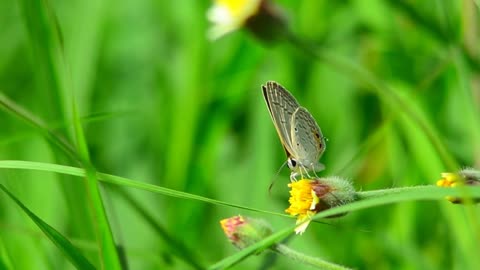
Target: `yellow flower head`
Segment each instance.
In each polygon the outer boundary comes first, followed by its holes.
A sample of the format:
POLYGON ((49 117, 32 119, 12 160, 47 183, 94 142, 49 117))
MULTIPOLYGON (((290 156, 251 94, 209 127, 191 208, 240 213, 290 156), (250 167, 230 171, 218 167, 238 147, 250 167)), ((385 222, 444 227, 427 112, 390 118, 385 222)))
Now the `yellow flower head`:
POLYGON ((310 179, 305 179, 287 184, 291 188, 289 201, 290 205, 285 211, 291 215, 297 217, 296 223, 300 225, 294 230, 298 234, 302 234, 308 226, 311 218, 317 213, 326 209, 353 201, 355 197, 355 192, 350 182, 338 177, 329 177, 312 180, 310 179))
POLYGON ((310 219, 316 212, 315 210, 316 206, 319 202, 319 198, 314 191, 314 181, 310 180, 302 179, 302 180, 288 184, 291 189, 290 193, 291 197, 289 199, 290 207, 284 211, 293 216, 297 216, 297 224, 301 224, 295 229, 296 234, 301 234, 305 231, 308 226, 310 219))
MULTIPOLYGON (((480 185, 480 172, 476 170, 469 168, 461 170, 457 173, 451 173, 449 172, 441 173, 442 178, 436 182, 436 185, 440 187, 456 187, 464 185, 471 186, 475 186, 480 185)), ((463 199, 451 196, 447 196, 446 199, 453 203, 462 203, 462 200, 463 199)))
POLYGON ((255 15, 259 10, 262 0, 215 0, 213 6, 208 10, 207 15, 208 19, 214 24, 209 33, 209 37, 212 39, 216 39, 228 33, 236 30, 243 26, 249 18, 255 15))
POLYGON ((463 179, 459 174, 455 173, 454 173, 444 172, 446 173, 441 173, 442 178, 436 182, 436 185, 440 187, 453 187, 457 186, 462 183, 463 183, 463 179))

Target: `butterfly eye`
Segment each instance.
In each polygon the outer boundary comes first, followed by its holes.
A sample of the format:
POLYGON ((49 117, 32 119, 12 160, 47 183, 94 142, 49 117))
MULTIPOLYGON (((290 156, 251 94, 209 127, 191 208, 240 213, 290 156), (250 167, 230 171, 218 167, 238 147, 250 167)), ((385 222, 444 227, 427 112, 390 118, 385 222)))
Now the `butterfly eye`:
POLYGON ((291 158, 288 158, 287 163, 289 168, 292 170, 296 168, 297 164, 296 160, 291 158))

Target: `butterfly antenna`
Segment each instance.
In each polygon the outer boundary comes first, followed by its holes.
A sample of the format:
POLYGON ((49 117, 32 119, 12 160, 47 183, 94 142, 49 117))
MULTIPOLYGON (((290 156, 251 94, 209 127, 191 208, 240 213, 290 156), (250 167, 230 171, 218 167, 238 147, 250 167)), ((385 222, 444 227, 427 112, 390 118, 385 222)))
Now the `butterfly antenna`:
POLYGON ((272 189, 275 183, 275 182, 279 175, 281 171, 285 166, 287 163, 287 161, 285 161, 278 170, 272 180, 269 186, 268 190, 269 194, 271 193, 271 189, 272 189))

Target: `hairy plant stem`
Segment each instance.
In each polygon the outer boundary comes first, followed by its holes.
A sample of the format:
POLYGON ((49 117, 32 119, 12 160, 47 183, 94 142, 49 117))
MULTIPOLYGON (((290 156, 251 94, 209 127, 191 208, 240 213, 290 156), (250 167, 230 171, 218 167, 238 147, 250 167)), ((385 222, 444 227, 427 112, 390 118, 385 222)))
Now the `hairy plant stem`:
POLYGON ((283 255, 295 261, 315 267, 319 269, 332 270, 339 270, 352 269, 347 267, 332 263, 324 260, 317 257, 310 256, 294 250, 282 244, 278 244, 271 247, 273 251, 283 255))

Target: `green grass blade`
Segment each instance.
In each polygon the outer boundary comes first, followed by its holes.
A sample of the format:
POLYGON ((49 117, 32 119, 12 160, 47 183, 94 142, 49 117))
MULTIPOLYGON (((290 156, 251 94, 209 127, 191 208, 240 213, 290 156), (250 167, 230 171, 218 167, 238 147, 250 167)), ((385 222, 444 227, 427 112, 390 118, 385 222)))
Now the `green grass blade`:
MULTIPOLYGON (((47 114, 45 117, 48 121, 66 120, 68 108, 65 102, 68 91, 67 83, 69 75, 65 63, 63 39, 61 29, 53 7, 48 0, 41 1, 29 0, 20 0, 19 2, 29 39, 29 48, 31 51, 34 68, 33 73, 35 80, 35 86, 42 96, 40 100, 49 106, 51 110, 46 110, 47 114)), ((61 134, 67 136, 66 130, 61 130, 61 134)))
MULTIPOLYGON (((141 190, 149 191, 155 193, 177 198, 201 201, 206 203, 223 206, 228 206, 251 211, 285 217, 291 217, 287 215, 269 211, 262 210, 231 203, 221 201, 197 195, 179 191, 147 183, 136 181, 121 177, 103 173, 97 173, 100 181, 126 187, 130 187, 141 190)), ((85 169, 74 167, 47 163, 26 161, 8 160, 0 160, 0 168, 33 170, 57 173, 81 177, 86 177, 85 169)))
POLYGON ((264 239, 263 240, 252 245, 212 265, 207 270, 212 270, 227 269, 231 267, 252 255, 260 252, 266 249, 274 244, 279 242, 289 236, 295 230, 295 226, 290 227, 277 232, 264 239))
POLYGON ((101 248, 100 248, 103 267, 106 269, 122 269, 119 256, 105 209, 99 188, 96 170, 90 161, 90 157, 80 118, 77 113, 75 102, 73 99, 72 103, 73 119, 74 127, 77 143, 77 148, 81 156, 86 173, 86 180, 88 193, 92 204, 97 236, 100 242, 101 248))
POLYGON ((39 131, 47 140, 60 149, 69 157, 78 162, 79 161, 78 156, 73 148, 66 140, 63 136, 52 130, 45 124, 43 120, 38 118, 27 110, 17 104, 6 96, 0 92, 0 108, 16 117, 17 117, 24 121, 39 131))
MULTIPOLYGON (((390 204, 396 202, 420 200, 443 200, 445 196, 468 196, 473 199, 480 198, 480 187, 443 188, 430 185, 425 186, 419 186, 387 189, 359 192, 357 193, 362 203, 365 203, 365 199, 370 199, 366 207, 355 207, 349 208, 350 205, 358 204, 358 202, 324 211, 322 213, 327 212, 327 216, 338 214, 344 211, 349 211, 361 209, 378 205, 390 204), (339 213, 334 209, 342 209, 339 213), (377 201, 378 198, 384 199, 377 201)), ((98 179, 103 182, 109 183, 121 186, 134 188, 177 198, 195 200, 217 205, 228 206, 246 210, 252 210, 264 213, 280 215, 279 214, 212 199, 151 184, 137 181, 122 177, 103 173, 98 173, 98 179)), ((47 163, 26 161, 6 160, 0 161, 0 168, 9 169, 21 169, 51 172, 76 176, 85 177, 85 172, 83 169, 74 167, 47 163)), ((317 216, 326 217, 320 214, 317 216)), ((286 216, 281 213, 280 216, 286 216)))
MULTIPOLYGON (((360 200, 356 202, 324 211, 315 216, 315 220, 338 214, 360 210, 377 206, 401 202, 421 200, 444 200, 445 196, 463 196, 467 195, 471 198, 480 198, 480 188, 476 187, 450 188, 441 188, 433 186, 418 186, 416 187, 410 187, 379 190, 359 193, 360 200)), ((106 182, 123 186, 130 187, 179 198, 196 200, 214 204, 235 207, 242 209, 251 210, 250 208, 240 206, 207 198, 201 196, 190 194, 132 180, 116 176, 99 173, 99 179, 106 182)), ((210 269, 220 269, 234 265, 254 253, 267 248, 274 243, 280 241, 286 237, 293 231, 293 227, 281 231, 262 241, 210 267, 210 269)), ((86 174, 83 169, 59 165, 34 162, 20 161, 0 161, 0 168, 37 170, 68 174, 82 177, 86 174)))
MULTIPOLYGON (((405 201, 422 200, 436 200, 441 199, 448 195, 459 195, 464 193, 465 189, 448 189, 431 186, 420 186, 416 187, 398 188, 360 193, 360 200, 347 205, 337 207, 326 210, 315 215, 314 220, 349 212, 365 209, 377 206, 405 201)), ((226 269, 238 263, 248 257, 263 250, 284 239, 292 233, 295 227, 293 226, 275 233, 261 241, 242 250, 233 255, 226 258, 209 267, 208 270, 226 269)), ((480 188, 466 188, 472 198, 480 198, 480 188)))
POLYGON ((32 212, 24 205, 11 193, 2 185, 0 183, 0 188, 18 205, 43 232, 63 253, 69 260, 77 269, 96 269, 80 252, 70 241, 52 227, 45 222, 37 216, 32 212))
MULTIPOLYGON (((80 160, 74 149, 64 140, 57 134, 51 130, 39 119, 0 93, 0 106, 6 111, 17 117, 18 117, 34 127, 50 141, 56 145, 62 150, 67 153, 76 160, 80 160)), ((102 113, 89 116, 85 118, 85 121, 97 121, 121 114, 122 115, 127 114, 127 112, 120 112, 116 113, 102 113)), ((182 259, 189 263, 197 269, 203 269, 189 256, 183 256, 182 259)), ((178 246, 172 237, 168 237, 164 239, 168 242, 171 241, 168 246, 178 246)), ((152 224, 150 219, 146 218, 144 211, 139 213, 146 219, 147 223, 152 224)), ((105 248, 101 246, 101 250, 105 250, 105 248)), ((133 206, 138 210, 138 208, 134 204, 133 206)), ((153 227, 158 229, 158 225, 153 227)), ((61 125, 58 122, 57 125, 61 125)), ((90 188, 96 188, 94 186, 90 188)), ((161 234, 159 235, 163 236, 165 235, 161 234)))
POLYGON ((13 269, 13 268, 10 256, 3 242, 3 239, 0 238, 0 269, 13 269))
MULTIPOLYGON (((84 116, 80 119, 83 125, 96 123, 97 122, 104 122, 107 120, 127 115, 132 113, 135 111, 120 111, 116 112, 99 112, 84 116)), ((0 138, 0 145, 6 145, 28 140, 38 135, 35 131, 20 131, 5 137, 0 138)), ((12 108, 5 107, 4 101, 7 100, 12 104, 15 104, 13 102, 0 93, 0 109, 2 109, 16 117, 20 117, 17 111, 13 113, 12 108)), ((48 127, 44 126, 44 128, 52 130, 59 129, 67 128, 71 123, 57 122, 52 122, 54 123, 49 123, 48 127)), ((29 124, 33 124, 28 119, 21 118, 29 124)), ((39 129, 43 133, 44 129, 39 129)), ((51 139, 52 143, 57 143, 51 139)), ((70 145, 66 146, 73 149, 70 145)), ((15 106, 20 108, 16 103, 15 106)), ((52 134, 56 134, 53 131, 52 134)))
MULTIPOLYGON (((56 104, 66 104, 68 94, 69 76, 66 75, 68 70, 64 56, 62 36, 53 9, 47 1, 35 1, 25 0, 21 1, 28 29, 32 40, 34 55, 38 61, 45 65, 44 74, 40 74, 38 81, 43 83, 43 90, 49 91, 53 90, 57 98, 56 104)), ((79 155, 77 155, 67 142, 49 130, 42 122, 26 112, 4 97, 2 97, 2 102, 3 107, 28 121, 41 131, 47 138, 58 146, 73 159, 81 162, 86 169, 87 173, 87 185, 95 217, 97 234, 101 244, 101 254, 103 266, 108 269, 120 269, 120 264, 117 252, 109 224, 104 209, 97 183, 95 169, 91 164, 86 143, 74 105, 73 107, 75 134, 77 135, 79 155)), ((66 115, 65 111, 69 111, 68 107, 64 106, 61 114, 66 115)))
POLYGON ((146 208, 132 195, 127 191, 120 187, 117 187, 112 190, 117 193, 135 209, 137 213, 143 217, 143 218, 155 231, 166 243, 169 250, 174 255, 182 259, 183 260, 195 269, 206 269, 197 262, 199 261, 196 257, 195 253, 180 241, 170 235, 162 225, 157 221, 152 213, 146 208))

